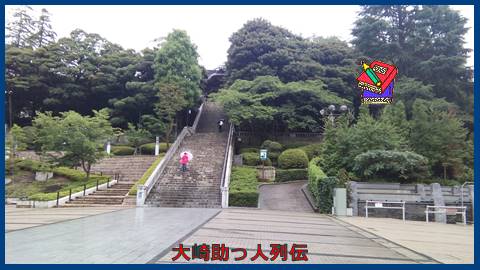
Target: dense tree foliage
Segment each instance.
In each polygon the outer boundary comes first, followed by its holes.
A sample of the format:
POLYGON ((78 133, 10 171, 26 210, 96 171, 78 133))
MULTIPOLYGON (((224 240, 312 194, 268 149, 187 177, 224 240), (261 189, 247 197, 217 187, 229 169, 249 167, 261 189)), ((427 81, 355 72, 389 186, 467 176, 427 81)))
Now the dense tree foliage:
POLYGON ((103 151, 98 151, 98 145, 103 143, 113 135, 113 131, 108 119, 108 113, 106 109, 99 111, 94 111, 94 117, 83 116, 76 112, 72 111, 65 112, 58 116, 53 116, 52 113, 39 113, 32 123, 37 131, 37 142, 41 147, 42 151, 61 151, 65 154, 60 158, 61 162, 71 165, 80 165, 87 175, 89 179, 91 167, 103 155, 103 151))
POLYGON ((222 89, 218 94, 213 95, 216 100, 222 103, 229 117, 233 123, 244 126, 251 129, 269 131, 285 131, 289 130, 306 131, 318 131, 321 127, 321 116, 319 112, 323 107, 329 104, 348 104, 350 101, 340 98, 335 94, 327 90, 323 82, 319 80, 315 80, 300 82, 282 83, 277 77, 267 76, 261 76, 252 81, 238 80, 227 89, 222 89))
POLYGON ((432 85, 432 93, 437 97, 443 97, 452 102, 456 103, 464 108, 474 105, 466 99, 472 96, 473 90, 473 84, 469 82, 468 75, 465 65, 468 51, 463 46, 465 42, 464 36, 468 29, 465 25, 467 20, 448 6, 433 6, 425 5, 421 6, 397 5, 393 6, 384 5, 380 6, 363 6, 352 32, 354 38, 352 42, 360 52, 371 58, 387 61, 395 64, 402 75, 413 78, 426 84, 432 85))

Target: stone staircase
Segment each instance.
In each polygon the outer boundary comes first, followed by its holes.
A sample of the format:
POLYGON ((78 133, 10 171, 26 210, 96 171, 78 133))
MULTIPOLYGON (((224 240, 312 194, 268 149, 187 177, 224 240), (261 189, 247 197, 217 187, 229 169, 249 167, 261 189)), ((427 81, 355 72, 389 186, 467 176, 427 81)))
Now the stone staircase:
POLYGON ((220 188, 223 163, 228 136, 228 130, 225 124, 222 134, 218 132, 217 123, 220 118, 227 119, 221 108, 217 105, 213 103, 208 103, 204 105, 204 110, 199 121, 196 133, 185 138, 171 160, 169 160, 163 173, 149 194, 146 200, 146 204, 150 206, 167 207, 210 208, 217 208, 221 207, 221 197, 220 188), (189 163, 187 172, 181 172, 180 167, 180 156, 183 151, 190 151, 193 155, 193 160, 189 163))
POLYGON ((98 190, 91 194, 79 197, 65 204, 64 206, 69 207, 103 206, 122 205, 127 194, 130 189, 134 184, 145 172, 155 160, 157 156, 118 156, 116 157, 106 158, 93 166, 92 167, 92 172, 113 176, 118 173, 120 176, 118 183, 113 185, 107 189, 98 190))

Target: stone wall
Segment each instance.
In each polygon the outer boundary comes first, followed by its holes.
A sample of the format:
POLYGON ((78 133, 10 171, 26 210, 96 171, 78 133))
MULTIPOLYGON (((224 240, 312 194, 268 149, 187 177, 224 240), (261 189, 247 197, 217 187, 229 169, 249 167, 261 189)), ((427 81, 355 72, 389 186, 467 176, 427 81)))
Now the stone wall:
MULTIPOLYGON (((353 210, 353 215, 358 216, 365 216, 365 202, 368 200, 375 200, 389 202, 405 202, 405 214, 407 220, 418 220, 425 221, 425 211, 427 205, 436 206, 461 206, 462 196, 462 191, 460 186, 440 186, 437 182, 429 185, 421 184, 378 183, 352 182, 348 183, 349 199, 349 205, 353 210)), ((398 209, 369 208, 369 217, 402 218, 402 211, 398 209)), ((463 200, 464 204, 467 208, 467 221, 473 221, 473 206, 471 202, 473 201, 473 185, 466 185, 463 190, 463 200)), ((447 216, 443 213, 439 214, 430 214, 429 218, 430 220, 444 223, 447 222, 447 216)), ((457 215, 456 220, 461 222, 461 215, 457 215)), ((454 220, 454 217, 448 217, 450 222, 454 220)))

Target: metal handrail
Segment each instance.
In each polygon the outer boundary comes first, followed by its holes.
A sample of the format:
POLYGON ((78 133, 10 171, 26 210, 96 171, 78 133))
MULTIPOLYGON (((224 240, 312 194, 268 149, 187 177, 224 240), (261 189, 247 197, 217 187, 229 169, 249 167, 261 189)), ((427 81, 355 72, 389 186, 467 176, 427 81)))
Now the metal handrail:
POLYGON ((231 122, 230 124, 227 143, 225 150, 224 160, 223 165, 221 183, 221 187, 224 187, 225 182, 225 178, 227 166, 228 154, 231 143, 231 142, 233 135, 233 125, 231 122))
POLYGON ((203 110, 204 103, 202 103, 196 116, 193 126, 189 127, 185 126, 180 133, 163 158, 152 173, 147 180, 144 185, 145 189, 145 193, 143 198, 144 202, 148 196, 148 195, 153 188, 156 183, 160 178, 167 165, 178 149, 180 145, 183 141, 186 135, 189 134, 195 133, 198 125, 199 120, 203 110))
POLYGON ((195 133, 199 122, 200 117, 203 111, 204 104, 203 102, 200 106, 197 114, 193 124, 192 127, 192 128, 195 133))

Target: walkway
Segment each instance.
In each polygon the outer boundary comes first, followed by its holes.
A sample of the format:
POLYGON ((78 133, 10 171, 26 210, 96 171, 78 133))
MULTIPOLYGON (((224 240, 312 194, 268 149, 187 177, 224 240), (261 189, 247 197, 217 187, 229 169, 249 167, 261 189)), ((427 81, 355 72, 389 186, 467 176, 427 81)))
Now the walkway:
POLYGON ((282 210, 286 211, 309 212, 313 212, 312 208, 308 202, 305 196, 301 190, 301 187, 307 183, 307 181, 295 181, 295 182, 276 184, 267 184, 260 186, 259 191, 259 208, 267 210, 282 210))
POLYGON ((81 218, 93 215, 101 214, 119 210, 121 209, 125 209, 125 207, 111 207, 67 208, 16 208, 14 205, 5 206, 5 231, 7 232, 29 228, 49 224, 75 219, 81 218))
POLYGON ((132 208, 69 221, 5 233, 5 263, 45 263, 49 264, 68 263, 100 263, 104 264, 119 263, 145 263, 164 250, 169 249, 171 245, 197 227, 207 221, 219 211, 215 209, 183 209, 161 208, 132 208))
MULTIPOLYGON (((181 242, 185 247, 192 247, 195 243, 218 244, 224 244, 230 248, 247 248, 247 260, 239 261, 234 261, 234 256, 230 255, 228 263, 300 263, 289 260, 285 262, 278 260, 265 262, 262 258, 253 262, 249 259, 255 255, 259 243, 262 247, 265 255, 270 256, 270 244, 288 244, 288 248, 295 244, 307 244, 309 263, 326 264, 324 263, 336 264, 340 263, 357 264, 376 263, 387 264, 435 263, 434 261, 373 235, 361 232, 354 228, 340 224, 336 219, 327 216, 311 213, 306 213, 244 209, 235 209, 231 208, 223 211, 213 219, 207 223, 192 235, 181 242)), ((151 262, 160 263, 171 263, 173 258, 178 252, 166 251, 161 253, 151 262)), ((189 263, 205 263, 202 259, 189 260, 189 263)), ((188 262, 181 257, 177 262, 188 262)), ((220 261, 212 261, 217 264, 220 261)))
POLYGON ((443 263, 465 264, 474 262, 474 225, 459 225, 435 223, 427 223, 419 221, 404 221, 396 219, 375 218, 353 217, 347 217, 339 219, 348 223, 390 240, 399 244, 427 255, 443 263))

